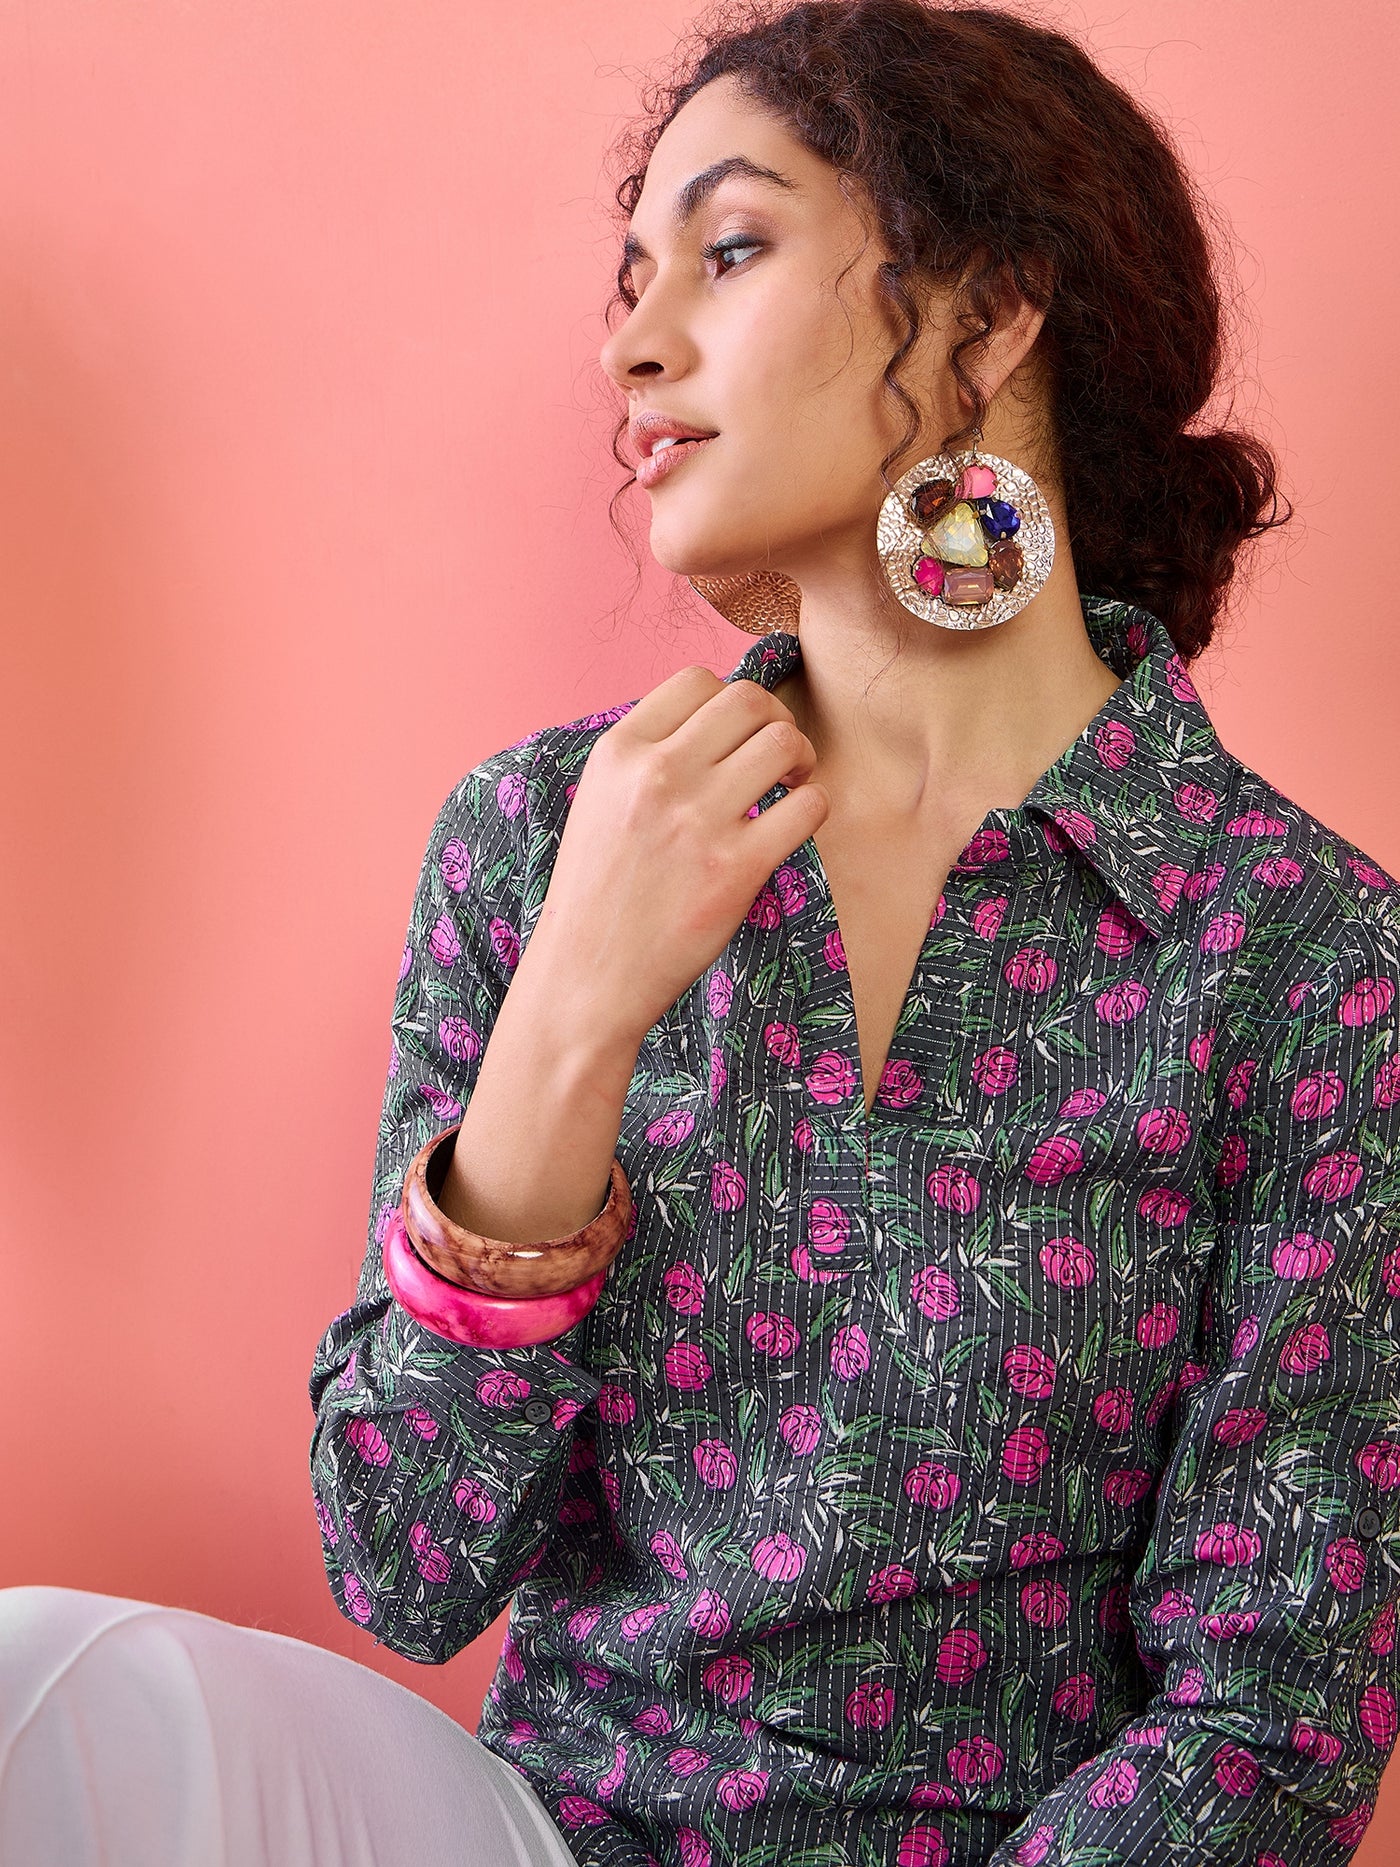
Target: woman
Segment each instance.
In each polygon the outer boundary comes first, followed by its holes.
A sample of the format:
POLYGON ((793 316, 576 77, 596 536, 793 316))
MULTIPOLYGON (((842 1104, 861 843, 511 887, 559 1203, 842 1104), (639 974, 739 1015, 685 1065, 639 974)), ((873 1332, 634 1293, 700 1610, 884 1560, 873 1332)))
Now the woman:
MULTIPOLYGON (((1223 748, 1187 672, 1212 635, 1241 547, 1278 521, 1270 453, 1251 436, 1191 428, 1220 371, 1219 297, 1198 205, 1163 132, 1068 40, 1003 13, 894 0, 816 0, 704 37, 631 153, 618 323, 603 348, 650 505, 652 552, 758 637, 725 679, 688 666, 633 703, 535 732, 465 775, 433 824, 403 955, 361 1287, 317 1352, 312 1472, 329 1576, 344 1613, 404 1656, 441 1664, 512 1604, 509 1631, 463 1778, 504 1759, 582 1867, 755 1867, 776 1861, 972 1867, 1125 1861, 1333 1867, 1359 1844, 1396 1734, 1395 1373, 1389 1347, 1400 1255, 1386 1240, 1400 1157, 1396 880, 1223 748)), ((510 1822, 472 1829, 461 1859, 512 1859, 510 1822)))

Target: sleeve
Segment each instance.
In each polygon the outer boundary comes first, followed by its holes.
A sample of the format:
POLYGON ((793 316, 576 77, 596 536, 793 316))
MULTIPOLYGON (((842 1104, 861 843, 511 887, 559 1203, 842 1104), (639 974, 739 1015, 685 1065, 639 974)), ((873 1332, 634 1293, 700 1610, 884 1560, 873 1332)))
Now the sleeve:
POLYGON ((1151 1534, 1129 1589, 1129 1614, 1140 1655, 1157 1688, 1143 1709, 1039 1802, 989 1858, 988 1867, 1343 1867, 1362 1840, 1396 1736, 1400 1673, 1396 1645, 1400 1406, 1395 1327, 1400 1278, 1400 1017, 1396 947, 1369 926, 1348 932, 1325 987, 1296 1014, 1286 1006, 1265 1024, 1269 1040, 1234 1065, 1222 1085, 1229 1122, 1216 1169, 1216 1228, 1204 1274, 1199 1359, 1156 1497, 1151 1534))
POLYGON ((570 1354, 583 1324, 536 1346, 490 1350, 461 1346, 414 1319, 391 1297, 380 1251, 409 1163, 428 1138, 459 1118, 475 1084, 486 1042, 518 961, 523 927, 548 879, 531 863, 529 821, 531 740, 488 758, 460 781, 438 812, 421 867, 393 1004, 390 1058, 373 1170, 367 1244, 354 1304, 332 1322, 317 1349, 309 1387, 316 1418, 309 1463, 327 1573, 341 1612, 397 1652, 424 1663, 443 1663, 487 1628, 546 1553, 574 1435, 572 1422, 600 1393, 600 1380, 570 1354))

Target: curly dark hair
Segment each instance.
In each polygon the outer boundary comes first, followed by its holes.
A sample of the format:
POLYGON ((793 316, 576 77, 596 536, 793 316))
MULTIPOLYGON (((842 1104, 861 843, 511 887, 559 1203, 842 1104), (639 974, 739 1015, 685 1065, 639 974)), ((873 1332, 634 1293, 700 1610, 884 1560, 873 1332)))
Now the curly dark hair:
MULTIPOLYGON (((1140 604, 1161 618, 1186 661, 1209 645, 1242 545, 1294 516, 1290 502, 1281 514, 1274 454, 1260 438, 1233 428, 1187 428, 1217 387, 1224 351, 1220 270, 1205 229, 1216 224, 1162 125, 1067 36, 997 7, 940 5, 937 0, 724 0, 693 25, 668 75, 646 87, 643 122, 625 132, 613 155, 628 170, 614 191, 625 225, 636 208, 654 143, 684 103, 711 80, 730 74, 810 150, 863 185, 890 257, 878 270, 879 286, 908 329, 884 367, 885 382, 910 419, 905 435, 880 464, 882 474, 919 432, 920 413, 896 373, 921 332, 921 293, 931 286, 954 292, 952 314, 965 335, 952 347, 949 364, 975 405, 968 423, 944 439, 945 450, 971 436, 987 406, 969 369, 1010 285, 1046 314, 1036 345, 1048 384, 1048 454, 1062 489, 1080 588, 1140 604)), ((604 316, 637 302, 624 265, 604 316)), ((615 459, 626 430, 625 410, 612 439, 615 459)))

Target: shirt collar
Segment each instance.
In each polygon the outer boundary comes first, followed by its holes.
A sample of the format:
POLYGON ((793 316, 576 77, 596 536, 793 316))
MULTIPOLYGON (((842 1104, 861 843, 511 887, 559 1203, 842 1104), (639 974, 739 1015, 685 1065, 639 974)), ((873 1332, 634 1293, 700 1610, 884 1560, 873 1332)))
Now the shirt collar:
MULTIPOLYGON (((1183 886, 1217 832, 1214 822, 1228 795, 1232 765, 1164 623, 1150 611, 1126 601, 1080 593, 1086 628, 1096 651, 1121 682, 1076 739, 1040 777, 1019 808, 998 813, 1008 818, 1039 817, 1054 848, 1075 849, 1154 938, 1162 937, 1183 886)), ((776 630, 751 644, 725 680, 751 678, 770 691, 802 664, 798 636, 776 630)))

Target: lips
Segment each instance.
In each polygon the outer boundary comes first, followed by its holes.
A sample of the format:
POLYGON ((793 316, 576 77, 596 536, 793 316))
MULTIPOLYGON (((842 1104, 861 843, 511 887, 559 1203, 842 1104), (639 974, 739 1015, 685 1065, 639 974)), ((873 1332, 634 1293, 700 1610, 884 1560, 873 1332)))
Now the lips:
POLYGON ((676 470, 684 461, 696 455, 711 443, 717 436, 697 435, 674 439, 663 446, 656 447, 638 463, 635 474, 636 482, 644 488, 651 489, 676 470))

